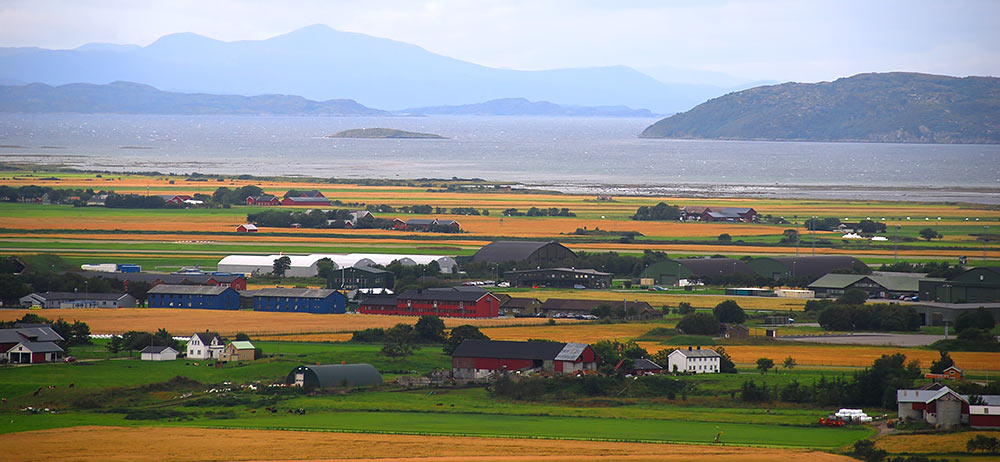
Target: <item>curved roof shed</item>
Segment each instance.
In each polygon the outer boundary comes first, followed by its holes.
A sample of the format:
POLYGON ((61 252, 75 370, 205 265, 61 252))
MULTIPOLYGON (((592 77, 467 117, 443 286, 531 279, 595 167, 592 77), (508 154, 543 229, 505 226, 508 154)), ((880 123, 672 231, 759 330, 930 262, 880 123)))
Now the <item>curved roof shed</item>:
POLYGON ((694 279, 754 274, 753 269, 746 263, 740 260, 729 258, 693 258, 691 259, 667 259, 652 264, 643 271, 641 278, 653 278, 657 284, 676 284, 679 279, 694 279))
POLYGON ((337 387, 355 387, 379 385, 383 383, 381 375, 371 364, 337 364, 335 365, 303 365, 295 368, 287 375, 286 384, 299 386, 320 388, 337 387))
POLYGON ((569 258, 573 258, 577 255, 571 250, 555 241, 544 242, 536 241, 495 241, 478 250, 472 257, 472 262, 500 263, 507 262, 526 262, 534 264, 548 264, 557 263, 569 258))
POLYGON ((756 273, 767 278, 777 279, 784 278, 810 278, 815 279, 837 270, 849 270, 857 268, 869 268, 866 264, 853 256, 825 255, 823 256, 779 257, 764 257, 751 260, 748 264, 756 273))

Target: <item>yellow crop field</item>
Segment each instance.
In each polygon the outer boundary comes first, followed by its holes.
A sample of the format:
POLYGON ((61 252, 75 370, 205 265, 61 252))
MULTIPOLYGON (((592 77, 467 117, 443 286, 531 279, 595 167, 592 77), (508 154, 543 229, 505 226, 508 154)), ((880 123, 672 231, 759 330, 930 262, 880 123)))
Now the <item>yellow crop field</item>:
POLYGON ((997 437, 1000 433, 995 431, 991 432, 979 431, 981 432, 968 432, 937 434, 922 434, 888 435, 876 440, 876 446, 892 454, 901 453, 961 453, 966 451, 966 442, 978 435, 984 435, 990 437, 997 437))
POLYGON ((733 462, 749 460, 768 462, 847 462, 853 460, 844 456, 805 450, 604 442, 531 439, 400 435, 382 435, 294 431, 183 428, 134 428, 86 426, 5 434, 0 435, 0 447, 4 447, 4 458, 11 460, 61 460, 115 462, 128 462, 148 459, 151 453, 164 460, 187 462, 201 462, 227 460, 284 461, 335 461, 372 460, 373 455, 384 461, 418 461, 422 462, 471 461, 511 462, 520 461, 576 462, 581 461, 623 462, 684 461, 733 462))
POLYGON ((736 300, 742 308, 754 310, 784 310, 800 311, 804 309, 805 300, 790 299, 773 297, 744 297, 720 295, 709 295, 665 294, 661 292, 650 291, 640 292, 625 292, 598 290, 565 290, 545 289, 522 292, 513 292, 508 295, 516 297, 531 297, 544 301, 551 298, 567 298, 597 300, 619 301, 624 299, 630 301, 643 301, 658 309, 664 305, 668 305, 674 307, 681 302, 691 303, 693 307, 708 308, 715 307, 718 303, 729 299, 736 300))
MULTIPOLYGON (((939 353, 931 350, 885 346, 876 346, 783 344, 784 345, 726 345, 725 350, 737 364, 754 364, 758 358, 765 357, 773 359, 777 362, 789 356, 793 357, 799 365, 868 367, 882 355, 900 353, 906 355, 908 361, 916 359, 925 368, 939 358, 939 353)), ((951 352, 951 356, 959 367, 967 370, 984 371, 1000 371, 1000 354, 980 352, 951 352)), ((671 347, 652 342, 638 342, 651 353, 671 347)))
MULTIPOLYGON (((369 328, 388 328, 400 323, 414 324, 418 318, 412 317, 357 314, 321 314, 183 309, 137 308, 120 308, 116 309, 49 309, 42 312, 21 309, 0 311, 0 320, 5 321, 15 320, 30 312, 53 319, 63 318, 69 321, 79 320, 87 323, 94 334, 119 333, 134 330, 154 332, 160 328, 164 328, 177 336, 209 329, 228 336, 242 331, 251 334, 274 334, 278 333, 345 332, 369 328)), ((547 319, 467 319, 443 318, 447 327, 468 324, 484 327, 513 324, 544 323, 547 319)))

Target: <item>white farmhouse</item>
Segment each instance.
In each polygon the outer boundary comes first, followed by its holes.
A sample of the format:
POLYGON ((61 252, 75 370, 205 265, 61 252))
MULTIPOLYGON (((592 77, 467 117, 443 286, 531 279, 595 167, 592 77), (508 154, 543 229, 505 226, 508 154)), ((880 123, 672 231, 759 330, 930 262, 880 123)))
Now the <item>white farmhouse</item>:
POLYGON ((676 350, 668 355, 668 372, 705 373, 720 373, 720 360, 721 356, 716 351, 709 349, 702 350, 700 346, 695 349, 689 346, 687 350, 676 350))
POLYGON ((176 359, 178 352, 172 348, 167 346, 148 346, 140 351, 140 358, 144 361, 170 361, 176 359))
POLYGON ((222 353, 225 347, 222 339, 217 333, 206 331, 203 333, 197 333, 193 334, 187 344, 187 357, 191 359, 221 359, 222 353))

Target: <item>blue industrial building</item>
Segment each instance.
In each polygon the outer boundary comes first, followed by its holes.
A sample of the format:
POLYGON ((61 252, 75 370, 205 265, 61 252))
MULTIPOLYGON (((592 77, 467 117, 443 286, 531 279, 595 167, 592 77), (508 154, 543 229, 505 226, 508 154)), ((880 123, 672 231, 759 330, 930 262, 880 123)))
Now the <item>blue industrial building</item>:
POLYGON ((337 290, 323 289, 276 288, 272 289, 261 289, 256 291, 253 296, 253 311, 298 312, 325 314, 340 314, 346 312, 346 296, 337 290))
POLYGON ((238 310, 240 306, 240 297, 237 291, 229 287, 219 286, 176 285, 159 284, 147 291, 147 299, 148 307, 153 308, 213 309, 218 310, 238 310))

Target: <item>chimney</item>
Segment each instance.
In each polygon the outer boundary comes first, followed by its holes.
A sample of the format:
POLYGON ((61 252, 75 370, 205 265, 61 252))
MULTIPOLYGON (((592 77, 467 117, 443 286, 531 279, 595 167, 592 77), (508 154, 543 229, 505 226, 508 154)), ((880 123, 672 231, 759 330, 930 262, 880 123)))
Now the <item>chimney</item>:
POLYGON ((692 351, 692 347, 690 345, 688 348, 688 351, 692 351))

